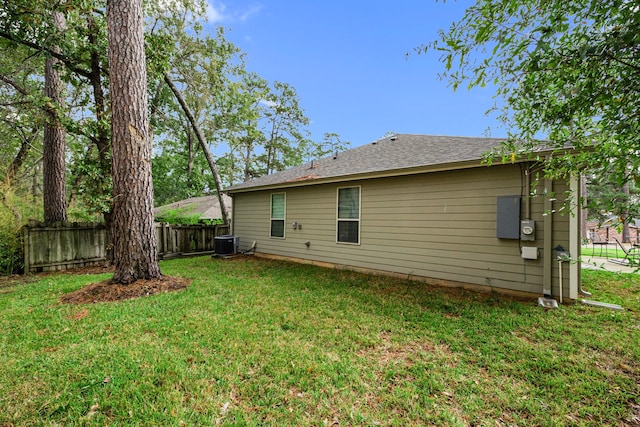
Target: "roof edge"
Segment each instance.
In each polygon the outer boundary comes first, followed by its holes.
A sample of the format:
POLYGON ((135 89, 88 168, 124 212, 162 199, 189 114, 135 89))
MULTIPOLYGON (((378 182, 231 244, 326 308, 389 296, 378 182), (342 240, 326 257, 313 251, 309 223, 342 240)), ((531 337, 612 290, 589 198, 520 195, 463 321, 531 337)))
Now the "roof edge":
POLYGON ((480 159, 436 165, 423 166, 389 170, 337 176, 299 181, 292 181, 255 187, 241 188, 234 190, 224 190, 230 195, 275 189, 292 188, 340 182, 348 182, 367 179, 374 179, 414 175, 424 173, 431 173, 475 168, 532 162, 536 162, 538 160, 527 158, 517 159, 513 162, 495 162, 491 164, 487 164, 484 160, 480 159))

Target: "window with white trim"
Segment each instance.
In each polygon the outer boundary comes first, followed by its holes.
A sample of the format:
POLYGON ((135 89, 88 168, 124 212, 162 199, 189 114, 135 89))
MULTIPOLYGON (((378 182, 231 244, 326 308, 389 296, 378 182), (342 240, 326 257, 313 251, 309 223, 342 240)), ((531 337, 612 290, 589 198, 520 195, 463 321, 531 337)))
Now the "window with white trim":
POLYGON ((337 201, 337 243, 343 243, 360 244, 360 186, 356 187, 350 187, 338 188, 337 201))
POLYGON ((285 238, 285 223, 286 201, 286 193, 272 193, 271 198, 270 230, 270 237, 279 238, 285 238))

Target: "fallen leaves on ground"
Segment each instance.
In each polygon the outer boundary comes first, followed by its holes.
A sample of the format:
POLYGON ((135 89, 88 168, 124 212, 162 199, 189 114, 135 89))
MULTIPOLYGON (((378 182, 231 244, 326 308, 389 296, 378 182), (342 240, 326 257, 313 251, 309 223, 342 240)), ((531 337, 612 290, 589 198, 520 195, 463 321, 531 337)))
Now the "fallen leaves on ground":
POLYGON ((189 286, 190 280, 179 277, 163 276, 159 278, 149 279, 139 279, 133 283, 126 285, 115 283, 110 279, 96 283, 91 284, 79 290, 63 295, 60 299, 62 303, 71 304, 85 304, 103 302, 112 302, 149 296, 161 293, 178 291, 184 289, 189 286))

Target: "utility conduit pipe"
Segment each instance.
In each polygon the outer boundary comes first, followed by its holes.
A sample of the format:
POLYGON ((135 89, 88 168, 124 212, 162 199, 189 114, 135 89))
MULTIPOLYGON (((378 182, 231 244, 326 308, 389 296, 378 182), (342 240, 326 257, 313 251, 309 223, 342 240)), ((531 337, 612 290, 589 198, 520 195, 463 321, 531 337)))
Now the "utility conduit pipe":
POLYGON ((562 304, 563 302, 563 259, 560 257, 558 257, 559 275, 559 303, 562 304))

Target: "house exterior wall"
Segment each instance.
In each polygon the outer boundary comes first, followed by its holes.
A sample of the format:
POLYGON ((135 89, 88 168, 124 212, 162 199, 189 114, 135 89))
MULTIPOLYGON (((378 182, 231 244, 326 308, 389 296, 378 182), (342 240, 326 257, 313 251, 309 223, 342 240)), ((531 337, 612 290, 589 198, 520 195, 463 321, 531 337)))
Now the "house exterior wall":
MULTIPOLYGON (((383 178, 240 193, 234 195, 233 233, 240 237, 241 249, 248 249, 253 241, 257 242, 257 253, 397 274, 460 284, 470 284, 530 293, 541 294, 544 277, 543 256, 545 222, 553 227, 552 248, 561 245, 568 249, 569 217, 560 212, 552 213, 552 221, 544 220, 543 196, 531 197, 530 216, 536 222, 535 241, 527 242, 496 238, 497 197, 527 194, 520 165, 501 165, 462 170, 383 178), (336 219, 337 189, 345 187, 359 186, 361 190, 360 245, 336 243, 336 219), (270 194, 286 191, 286 222, 284 239, 270 238, 270 194), (520 246, 538 246, 538 260, 522 260, 520 246), (301 228, 293 229, 292 222, 300 224, 301 228)), ((559 207, 568 188, 566 184, 556 182, 553 190, 557 200, 553 205, 559 207)), ((557 290, 558 267, 554 261, 551 271, 554 294, 557 290)), ((542 179, 535 189, 537 195, 544 194, 544 183, 542 179)), ((525 219, 526 200, 522 197, 521 218, 525 219)), ((565 295, 568 295, 568 280, 565 278, 565 295)), ((568 278, 568 265, 564 273, 568 278)))

